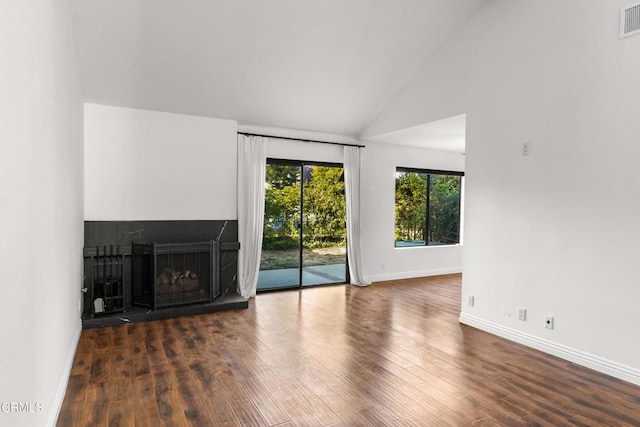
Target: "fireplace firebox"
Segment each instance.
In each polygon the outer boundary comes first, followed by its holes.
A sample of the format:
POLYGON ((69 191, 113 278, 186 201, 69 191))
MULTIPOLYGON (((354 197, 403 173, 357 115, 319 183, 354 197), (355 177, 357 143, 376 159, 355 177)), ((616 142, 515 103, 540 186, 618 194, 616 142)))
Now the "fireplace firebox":
POLYGON ((220 294, 220 241, 209 241, 205 242, 181 243, 132 243, 132 281, 133 305, 149 307, 154 310, 159 308, 210 302, 220 294))

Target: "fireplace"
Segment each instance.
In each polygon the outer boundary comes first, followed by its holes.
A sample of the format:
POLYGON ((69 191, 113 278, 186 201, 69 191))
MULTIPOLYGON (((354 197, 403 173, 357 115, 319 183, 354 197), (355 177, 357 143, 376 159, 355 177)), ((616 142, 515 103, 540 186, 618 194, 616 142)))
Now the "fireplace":
POLYGON ((220 241, 208 241, 206 242, 160 244, 156 243, 132 243, 132 278, 133 304, 154 309, 199 303, 209 303, 220 294, 220 241))

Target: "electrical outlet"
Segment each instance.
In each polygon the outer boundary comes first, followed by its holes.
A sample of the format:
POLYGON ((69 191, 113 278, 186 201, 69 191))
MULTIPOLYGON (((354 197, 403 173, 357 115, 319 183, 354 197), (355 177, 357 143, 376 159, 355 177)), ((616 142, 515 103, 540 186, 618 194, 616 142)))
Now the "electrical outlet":
POLYGON ((545 328, 548 329, 554 329, 554 318, 551 316, 545 316, 544 320, 545 322, 545 328))
POLYGON ((520 307, 518 307, 517 310, 517 314, 518 320, 522 321, 526 321, 526 308, 520 307))
POLYGON ((522 156, 529 156, 531 153, 532 147, 532 143, 530 142, 525 142, 522 144, 521 151, 522 156))
POLYGON ((468 296, 468 306, 469 306, 473 307, 474 305, 474 296, 468 296))

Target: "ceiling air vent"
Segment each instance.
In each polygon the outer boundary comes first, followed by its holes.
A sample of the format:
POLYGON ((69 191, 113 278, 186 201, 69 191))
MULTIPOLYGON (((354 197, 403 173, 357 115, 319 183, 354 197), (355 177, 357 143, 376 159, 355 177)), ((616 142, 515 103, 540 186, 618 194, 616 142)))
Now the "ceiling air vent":
POLYGON ((633 35, 640 34, 640 2, 626 7, 621 8, 620 29, 620 38, 628 37, 633 35))

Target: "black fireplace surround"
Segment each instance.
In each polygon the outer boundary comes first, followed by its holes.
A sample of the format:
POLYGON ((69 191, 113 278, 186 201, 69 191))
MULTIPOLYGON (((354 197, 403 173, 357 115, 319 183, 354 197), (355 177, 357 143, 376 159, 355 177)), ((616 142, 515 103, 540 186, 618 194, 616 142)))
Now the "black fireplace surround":
POLYGON ((237 266, 239 245, 237 235, 237 220, 188 220, 182 221, 85 221, 83 328, 108 326, 232 309, 247 308, 249 303, 237 293, 237 266), (114 285, 104 286, 112 282, 118 282, 120 291, 118 305, 108 304, 114 285))

